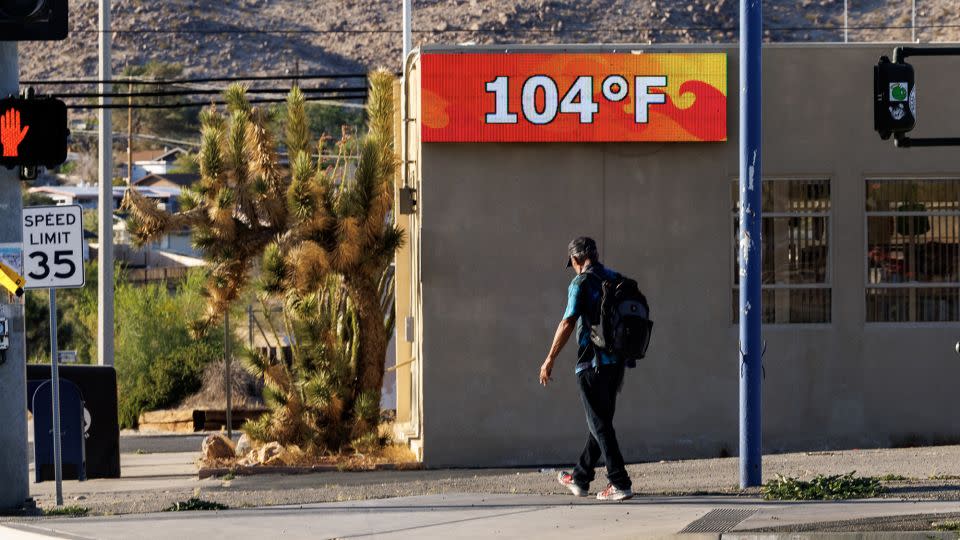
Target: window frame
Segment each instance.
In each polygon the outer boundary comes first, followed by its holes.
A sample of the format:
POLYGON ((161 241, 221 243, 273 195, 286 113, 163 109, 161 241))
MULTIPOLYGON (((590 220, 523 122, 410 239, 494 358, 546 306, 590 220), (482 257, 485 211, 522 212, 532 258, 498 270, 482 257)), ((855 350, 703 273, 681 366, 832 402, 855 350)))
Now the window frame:
MULTIPOLYGON (((834 280, 834 258, 833 254, 834 240, 834 179, 832 174, 811 174, 809 175, 786 175, 764 176, 761 180, 761 186, 776 182, 803 181, 824 181, 829 188, 829 209, 825 211, 783 212, 762 212, 761 220, 768 218, 825 218, 827 222, 825 229, 827 250, 827 257, 824 282, 795 284, 781 283, 761 284, 761 296, 765 290, 830 290, 829 322, 761 322, 764 328, 817 329, 833 328, 835 317, 833 296, 834 280)), ((739 219, 738 198, 731 200, 731 211, 729 215, 731 248, 728 252, 733 254, 730 261, 729 283, 732 303, 738 301, 740 287, 737 283, 738 251, 737 219, 739 219)), ((739 178, 733 178, 730 183, 738 187, 739 178)), ((731 326, 738 326, 738 319, 731 318, 731 326)), ((739 188, 735 192, 739 198, 739 188)))
MULTIPOLYGON (((886 328, 907 329, 922 329, 955 328, 960 321, 960 317, 955 321, 868 321, 869 312, 868 305, 868 290, 873 289, 899 289, 904 290, 919 289, 958 288, 958 303, 960 303, 960 282, 930 282, 870 283, 870 271, 869 254, 870 250, 869 221, 871 217, 956 217, 960 222, 960 208, 953 211, 909 211, 903 212, 887 210, 880 211, 867 209, 867 187, 871 182, 952 181, 960 185, 960 175, 926 175, 920 174, 898 175, 861 175, 860 193, 862 197, 861 206, 863 213, 863 240, 861 257, 863 286, 862 292, 863 308, 863 320, 865 327, 880 329, 886 328)), ((958 267, 960 267, 960 256, 958 256, 958 267)))

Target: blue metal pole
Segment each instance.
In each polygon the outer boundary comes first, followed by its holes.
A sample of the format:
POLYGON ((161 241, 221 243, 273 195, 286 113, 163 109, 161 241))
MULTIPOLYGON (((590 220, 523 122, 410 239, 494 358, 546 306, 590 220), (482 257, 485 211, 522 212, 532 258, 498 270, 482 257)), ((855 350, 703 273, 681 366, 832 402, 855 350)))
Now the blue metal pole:
POLYGON ((762 178, 761 159, 761 82, 762 0, 740 0, 740 131, 739 135, 740 151, 740 235, 739 239, 740 285, 739 307, 740 331, 740 438, 739 445, 740 467, 740 484, 742 488, 760 485, 762 472, 761 387, 762 374, 761 237, 762 178))

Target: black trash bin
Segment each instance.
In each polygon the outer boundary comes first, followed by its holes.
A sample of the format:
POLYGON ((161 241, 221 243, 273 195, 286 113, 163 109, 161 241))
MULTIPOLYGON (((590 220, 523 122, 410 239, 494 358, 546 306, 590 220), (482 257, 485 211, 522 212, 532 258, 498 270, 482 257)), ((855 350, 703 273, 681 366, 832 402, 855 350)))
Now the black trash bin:
MULTIPOLYGON (((84 400, 85 413, 87 418, 85 447, 86 453, 86 475, 87 479, 102 478, 120 478, 120 455, 116 373, 114 368, 109 366, 60 365, 59 369, 61 380, 66 379, 77 385, 84 400)), ((27 368, 28 388, 28 406, 32 408, 32 397, 39 385, 50 380, 50 364, 29 364, 27 368)))
MULTIPOLYGON (((69 380, 60 378, 60 417, 62 470, 64 479, 86 480, 86 469, 84 421, 84 402, 79 388, 69 380)), ((54 464, 54 428, 52 400, 52 381, 43 381, 33 393, 32 408, 34 419, 35 483, 55 479, 54 464)))

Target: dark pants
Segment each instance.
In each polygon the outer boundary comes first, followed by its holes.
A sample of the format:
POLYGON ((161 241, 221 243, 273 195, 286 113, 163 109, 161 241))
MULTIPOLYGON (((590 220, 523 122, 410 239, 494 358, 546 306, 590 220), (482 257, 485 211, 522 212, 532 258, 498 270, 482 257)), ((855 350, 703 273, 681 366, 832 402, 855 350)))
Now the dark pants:
POLYGON ((574 481, 583 488, 595 479, 595 468, 602 457, 607 469, 607 477, 610 483, 621 489, 630 489, 632 484, 626 470, 613 425, 616 399, 624 377, 624 365, 609 365, 594 369, 586 369, 577 375, 581 398, 584 406, 589 433, 586 445, 573 472, 574 481))

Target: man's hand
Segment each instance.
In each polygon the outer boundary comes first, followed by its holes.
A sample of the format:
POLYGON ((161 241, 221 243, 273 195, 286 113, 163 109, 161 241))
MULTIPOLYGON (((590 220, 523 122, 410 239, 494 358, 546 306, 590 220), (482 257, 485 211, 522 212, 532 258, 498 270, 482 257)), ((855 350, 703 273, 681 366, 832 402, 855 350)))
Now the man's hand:
POLYGON ((17 157, 18 153, 18 147, 23 140, 29 129, 28 125, 21 130, 21 123, 20 112, 14 109, 8 109, 4 115, 0 118, 0 143, 3 147, 3 157, 17 157))
POLYGON ((548 357, 543 363, 540 369, 540 374, 539 376, 540 384, 546 387, 548 383, 552 378, 551 376, 553 365, 554 360, 548 357))
POLYGON ((555 360, 573 332, 576 325, 576 319, 571 317, 563 320, 559 323, 550 351, 541 367, 539 379, 541 385, 546 386, 551 379, 551 375, 553 364, 555 360))

